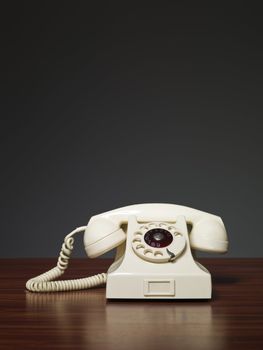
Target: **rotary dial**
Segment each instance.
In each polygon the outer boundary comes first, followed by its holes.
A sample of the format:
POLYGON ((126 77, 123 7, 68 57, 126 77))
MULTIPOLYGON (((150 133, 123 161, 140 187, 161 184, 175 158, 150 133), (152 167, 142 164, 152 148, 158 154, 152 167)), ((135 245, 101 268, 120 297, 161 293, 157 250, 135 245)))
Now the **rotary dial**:
POLYGON ((141 226, 138 231, 134 232, 132 242, 132 246, 134 251, 137 255, 145 260, 152 262, 157 262, 159 263, 173 261, 182 253, 185 247, 186 242, 184 236, 180 233, 176 227, 176 224, 173 225, 161 222, 159 223, 151 223, 141 226))

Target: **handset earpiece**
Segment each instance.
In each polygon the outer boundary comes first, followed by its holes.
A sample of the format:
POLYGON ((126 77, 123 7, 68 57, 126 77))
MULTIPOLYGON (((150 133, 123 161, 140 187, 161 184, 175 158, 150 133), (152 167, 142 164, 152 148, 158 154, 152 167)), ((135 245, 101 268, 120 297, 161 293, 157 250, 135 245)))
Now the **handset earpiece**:
POLYGON ((223 222, 215 219, 203 217, 199 220, 193 223, 191 232, 190 233, 190 243, 192 248, 203 251, 222 253, 226 252, 228 248, 228 240, 226 231, 223 222))
POLYGON ((84 236, 84 246, 87 254, 90 258, 94 258, 103 254, 118 246, 126 240, 126 236, 125 233, 119 225, 108 218, 98 217, 97 218, 91 219, 87 226, 84 236))

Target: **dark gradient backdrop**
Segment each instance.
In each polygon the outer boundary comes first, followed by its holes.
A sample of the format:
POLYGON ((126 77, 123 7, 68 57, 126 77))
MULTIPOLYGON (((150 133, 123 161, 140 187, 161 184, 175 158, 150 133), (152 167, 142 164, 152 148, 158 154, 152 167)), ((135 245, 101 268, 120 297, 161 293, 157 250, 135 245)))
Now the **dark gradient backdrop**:
MULTIPOLYGON (((90 6, 91 2, 56 2, 42 3, 17 2, 2 10, 1 64, 3 89, 1 108, 1 238, 0 253, 2 257, 56 256, 65 234, 76 227, 87 223, 91 215, 125 205, 143 202, 168 202, 186 205, 223 216, 230 238, 229 256, 262 256, 263 230, 260 224, 262 216, 262 148, 262 79, 263 75, 262 16, 260 9, 247 2, 236 2, 238 7, 212 2, 207 6, 196 1, 145 6, 132 3, 123 5, 99 2, 97 6, 90 6)), ((81 254, 82 249, 79 241, 76 254, 81 254)))

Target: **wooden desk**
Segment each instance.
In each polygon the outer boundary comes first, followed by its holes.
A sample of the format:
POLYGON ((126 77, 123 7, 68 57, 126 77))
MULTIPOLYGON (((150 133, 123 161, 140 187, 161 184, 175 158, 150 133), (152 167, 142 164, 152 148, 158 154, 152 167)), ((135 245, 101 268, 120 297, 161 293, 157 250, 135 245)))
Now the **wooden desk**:
MULTIPOLYGON (((263 349, 263 259, 199 259, 213 274, 213 299, 209 301, 117 301, 105 302, 105 289, 101 288, 78 292, 39 294, 27 292, 24 286, 27 279, 54 266, 56 259, 1 259, 0 290, 1 315, 0 349, 115 349, 157 349, 198 349, 202 350, 241 349, 263 349)), ((111 261, 106 259, 73 259, 65 277, 71 278, 106 271, 111 261)))

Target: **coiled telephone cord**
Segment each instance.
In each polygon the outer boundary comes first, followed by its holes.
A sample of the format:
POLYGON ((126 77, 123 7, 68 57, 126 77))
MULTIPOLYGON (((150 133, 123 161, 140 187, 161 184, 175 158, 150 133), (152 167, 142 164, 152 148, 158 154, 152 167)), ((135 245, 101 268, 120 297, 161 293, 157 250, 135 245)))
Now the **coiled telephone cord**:
POLYGON ((84 278, 68 280, 64 280, 54 281, 54 280, 62 275, 65 271, 67 269, 71 253, 72 253, 74 242, 74 238, 73 236, 77 233, 85 231, 86 226, 82 226, 77 228, 66 236, 63 243, 57 263, 57 266, 46 272, 27 281, 26 286, 27 289, 33 292, 47 292, 70 291, 77 290, 86 289, 102 285, 106 283, 107 278, 107 274, 103 273, 88 277, 84 278))

